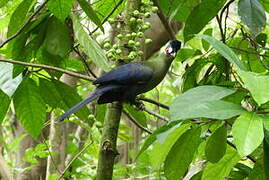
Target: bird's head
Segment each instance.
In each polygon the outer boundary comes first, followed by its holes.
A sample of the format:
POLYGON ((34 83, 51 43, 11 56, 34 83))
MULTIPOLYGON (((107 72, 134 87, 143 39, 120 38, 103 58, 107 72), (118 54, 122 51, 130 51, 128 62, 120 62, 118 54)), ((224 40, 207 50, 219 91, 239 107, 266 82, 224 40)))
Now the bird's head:
POLYGON ((173 41, 169 42, 168 46, 165 48, 165 52, 168 57, 170 57, 175 58, 178 50, 181 48, 181 42, 177 40, 171 40, 173 41))

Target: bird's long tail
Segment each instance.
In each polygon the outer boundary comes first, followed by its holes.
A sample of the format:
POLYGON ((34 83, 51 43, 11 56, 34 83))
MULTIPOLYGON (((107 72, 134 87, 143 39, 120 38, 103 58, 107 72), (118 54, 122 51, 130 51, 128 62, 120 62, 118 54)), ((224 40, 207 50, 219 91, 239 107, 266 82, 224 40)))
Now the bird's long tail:
POLYGON ((67 111, 62 115, 61 116, 58 121, 59 122, 63 121, 64 119, 79 109, 83 106, 93 101, 102 95, 106 92, 115 88, 117 88, 117 86, 108 86, 106 87, 100 87, 95 90, 92 94, 92 95, 80 102, 67 111))

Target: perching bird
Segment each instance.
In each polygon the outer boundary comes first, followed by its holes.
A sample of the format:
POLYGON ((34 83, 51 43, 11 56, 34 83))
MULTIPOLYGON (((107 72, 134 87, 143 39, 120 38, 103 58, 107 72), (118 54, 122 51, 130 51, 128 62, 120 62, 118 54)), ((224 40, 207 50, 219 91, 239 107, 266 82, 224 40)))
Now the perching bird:
POLYGON ((73 107, 66 112, 60 117, 59 121, 63 120, 70 115, 83 106, 89 103, 98 98, 97 104, 111 103, 115 101, 128 102, 137 106, 141 104, 136 100, 136 96, 142 93, 149 91, 157 86, 164 78, 172 62, 181 46, 181 42, 177 40, 174 40, 169 43, 164 52, 159 54, 160 55, 152 60, 141 62, 132 62, 118 67, 106 73, 92 83, 98 86, 95 91, 90 96, 73 107))

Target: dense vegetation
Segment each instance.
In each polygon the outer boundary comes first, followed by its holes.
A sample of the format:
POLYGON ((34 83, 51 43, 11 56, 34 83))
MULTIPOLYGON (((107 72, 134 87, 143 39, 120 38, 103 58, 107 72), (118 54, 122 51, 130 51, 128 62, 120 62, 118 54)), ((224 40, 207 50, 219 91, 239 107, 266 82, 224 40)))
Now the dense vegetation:
POLYGON ((0 0, 0 158, 0 179, 10 180, 15 179, 96 179, 100 180, 117 179, 188 179, 219 180, 224 178, 236 180, 240 179, 257 180, 269 179, 269 27, 268 23, 269 5, 268 0, 107 0, 0 0), (161 48, 171 39, 176 38, 184 43, 164 81, 155 89, 139 97, 140 101, 145 102, 146 108, 144 112, 128 104, 115 103, 106 105, 98 105, 94 102, 78 111, 63 123, 55 123, 60 115, 87 96, 95 87, 90 83, 103 73, 119 65, 134 61, 145 61, 162 52, 161 48))

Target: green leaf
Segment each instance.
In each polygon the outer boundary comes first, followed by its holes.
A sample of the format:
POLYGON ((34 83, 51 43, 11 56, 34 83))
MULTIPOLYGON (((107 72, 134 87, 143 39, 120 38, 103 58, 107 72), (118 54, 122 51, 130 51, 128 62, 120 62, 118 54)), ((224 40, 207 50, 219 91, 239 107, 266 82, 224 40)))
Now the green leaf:
POLYGON ((226 154, 225 154, 221 160, 216 163, 211 163, 209 162, 204 170, 202 177, 202 180, 221 180, 228 176, 234 165, 240 160, 240 156, 238 154, 236 150, 229 146, 227 146, 226 154))
POLYGON ((210 162, 215 163, 219 161, 225 154, 227 145, 226 142, 227 134, 227 130, 224 124, 223 126, 219 127, 209 138, 206 145, 205 152, 206 157, 210 162))
POLYGON ((188 168, 201 141, 200 139, 201 129, 202 128, 194 128, 187 131, 178 139, 169 152, 165 160, 164 165, 164 172, 167 179, 180 179, 184 174, 188 168))
POLYGON ((262 30, 266 25, 266 16, 263 7, 258 0, 239 0, 238 7, 238 13, 241 18, 242 22, 244 22, 253 34, 255 35, 262 31, 262 30))
POLYGON ((261 33, 255 37, 256 42, 262 46, 263 47, 265 47, 266 43, 268 37, 267 34, 263 33, 261 33))
POLYGON ((11 97, 16 90, 19 85, 20 84, 22 80, 22 76, 17 76, 17 77, 13 79, 12 73, 13 71, 13 66, 12 64, 0 62, 0 89, 10 97, 11 97))
POLYGON ((170 150, 177 140, 183 133, 187 131, 190 126, 190 124, 177 124, 177 125, 164 132, 157 134, 156 136, 157 142, 156 140, 152 147, 149 151, 151 165, 155 168, 158 168, 164 161, 170 150))
POLYGON ((48 9, 59 19, 63 21, 65 20, 65 19, 69 14, 73 5, 73 0, 50 0, 47 5, 48 9))
POLYGON ((23 0, 16 9, 13 13, 10 19, 10 23, 9 21, 7 36, 9 37, 15 34, 21 27, 24 23, 27 16, 27 14, 30 8, 34 1, 35 0, 23 0))
MULTIPOLYGON (((54 80, 50 81, 44 79, 40 79, 40 93, 41 93, 44 100, 47 104, 54 108, 60 108, 66 111, 75 105, 79 102, 83 100, 82 99, 77 93, 76 89, 69 86, 59 81, 54 80)), ((83 119, 88 120, 89 118, 88 117, 90 113, 87 107, 83 107, 74 113, 74 114, 81 119, 83 119)))
POLYGON ((269 101, 269 93, 268 88, 269 90, 269 76, 260 75, 256 73, 244 71, 238 71, 239 75, 244 83, 244 85, 250 92, 255 101, 260 105, 269 101))
POLYGON ((238 117, 234 123, 232 129, 232 133, 234 138, 234 142, 237 148, 240 155, 242 156, 246 156, 250 154, 261 144, 264 137, 262 116, 259 115, 254 113, 248 112, 247 112, 238 117))
POLYGON ((190 14, 187 19, 183 33, 185 42, 186 42, 191 39, 194 35, 195 34, 199 33, 208 23, 211 20, 216 16, 219 11, 224 5, 226 1, 227 0, 204 0, 194 8, 190 14))
POLYGON ((267 130, 265 130, 264 133, 265 137, 263 141, 263 145, 264 159, 264 170, 266 171, 264 171, 266 179, 269 179, 269 170, 268 172, 269 166, 269 131, 267 130))
POLYGON ((1 101, 0 110, 0 124, 1 124, 6 115, 7 111, 8 111, 9 107, 11 101, 8 95, 6 94, 0 89, 0 103, 1 101))
POLYGON ((56 18, 54 17, 53 17, 48 20, 47 28, 48 26, 44 42, 44 47, 48 53, 55 56, 59 56, 63 58, 67 57, 70 51, 71 51, 72 45, 71 39, 67 25, 56 18))
POLYGON ((19 121, 27 132, 31 135, 36 138, 38 137, 42 129, 44 123, 46 119, 46 106, 40 94, 39 88, 33 80, 29 78, 25 78, 19 86, 14 95, 14 105, 16 113, 17 116, 19 121))
POLYGON ((123 107, 125 107, 125 109, 130 115, 134 117, 137 122, 144 127, 147 127, 147 120, 145 115, 144 112, 139 110, 128 104, 127 104, 123 107))
MULTIPOLYGON (((203 38, 202 43, 203 48, 206 52, 208 50, 210 45, 208 44, 210 43, 206 42, 203 38)), ((203 33, 204 34, 210 36, 212 36, 213 29, 211 28, 206 29, 203 33)))
POLYGON ((212 46, 213 47, 224 57, 231 63, 232 63, 238 67, 238 68, 242 70, 246 70, 245 66, 243 64, 235 53, 226 45, 220 41, 217 40, 211 37, 206 35, 200 34, 201 35, 196 35, 196 36, 201 38, 205 40, 211 44, 212 46))
POLYGON ((80 23, 78 17, 74 15, 71 16, 71 17, 73 21, 73 25, 75 37, 77 38, 79 43, 84 47, 85 52, 92 61, 99 67, 105 71, 108 71, 110 68, 108 64, 107 59, 102 49, 97 43, 97 42, 90 37, 83 29, 83 28, 80 23))
POLYGON ((177 120, 202 117, 218 119, 227 119, 245 112, 243 108, 239 105, 219 100, 220 99, 229 95, 236 91, 222 87, 214 86, 202 86, 193 88, 178 96, 174 99, 171 105, 170 109, 171 121, 177 120))
MULTIPOLYGON (((250 174, 248 178, 248 180, 268 180, 265 177, 265 170, 264 166, 263 157, 261 158, 259 158, 256 162, 253 168, 253 169, 250 174)), ((267 168, 266 170, 268 170, 267 168)))
POLYGON ((260 0, 260 1, 264 8, 267 12, 268 14, 269 12, 269 2, 266 0, 260 0))
POLYGON ((269 115, 268 114, 264 114, 263 117, 263 122, 265 129, 269 131, 269 115))
POLYGON ((0 3, 0 8, 4 7, 8 2, 10 0, 1 0, 0 3))
POLYGON ((99 18, 92 7, 89 4, 86 0, 77 0, 83 10, 92 21, 102 30, 103 33, 104 31, 104 27, 103 29, 102 24, 99 18))

